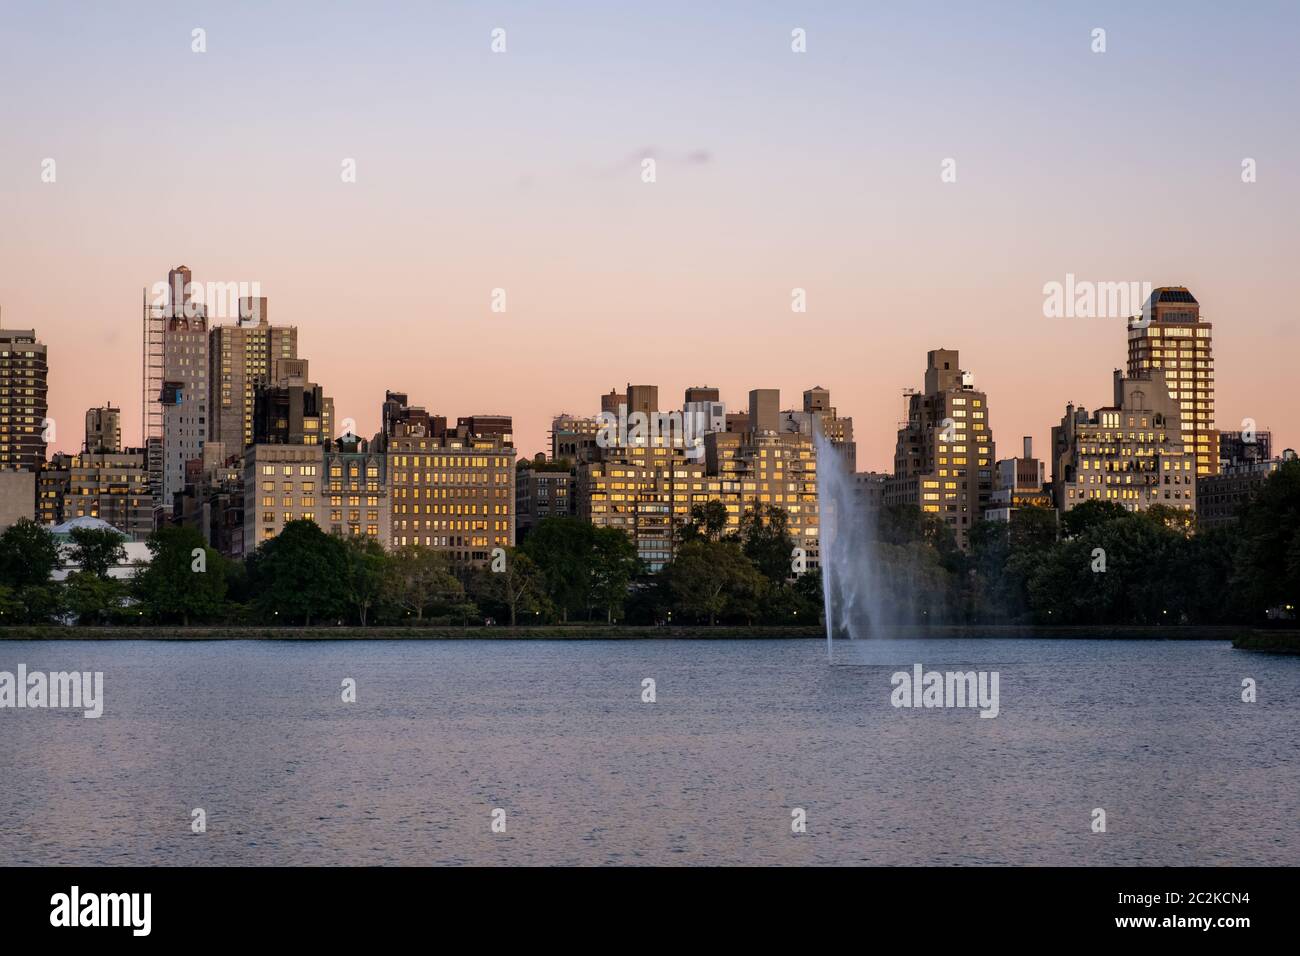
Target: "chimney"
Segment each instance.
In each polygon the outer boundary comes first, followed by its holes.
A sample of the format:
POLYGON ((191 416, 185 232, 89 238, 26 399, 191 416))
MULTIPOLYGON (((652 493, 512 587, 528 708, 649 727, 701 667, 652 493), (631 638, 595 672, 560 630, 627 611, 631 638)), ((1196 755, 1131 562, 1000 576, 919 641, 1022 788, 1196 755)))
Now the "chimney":
POLYGON ((1023 458, 1028 459, 1032 458, 1032 436, 1023 436, 1023 458))

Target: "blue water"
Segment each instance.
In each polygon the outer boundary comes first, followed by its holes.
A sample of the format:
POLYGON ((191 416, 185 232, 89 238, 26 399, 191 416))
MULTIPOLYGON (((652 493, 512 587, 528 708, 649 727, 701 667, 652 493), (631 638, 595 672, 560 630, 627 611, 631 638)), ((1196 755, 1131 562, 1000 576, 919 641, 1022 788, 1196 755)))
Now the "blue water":
POLYGON ((1300 659, 1239 652, 1220 642, 953 640, 879 642, 868 649, 869 666, 829 666, 823 641, 438 642, 0 643, 0 670, 103 670, 105 715, 97 721, 64 711, 0 709, 0 864, 1213 864, 1300 864, 1300 659), (890 706, 890 674, 919 662, 928 669, 988 669, 1000 673, 1000 716, 982 720, 974 710, 903 710, 890 706), (191 833, 191 809, 206 810, 207 833, 191 833), (341 702, 342 679, 357 680, 358 702, 341 702), (1241 702, 1243 677, 1257 681, 1258 702, 1241 702), (807 833, 791 833, 793 808, 807 813, 807 833), (1107 833, 1092 833, 1093 808, 1106 810, 1107 833), (655 679, 657 702, 642 703, 642 679, 655 679), (505 833, 491 832, 492 809, 505 809, 505 833))

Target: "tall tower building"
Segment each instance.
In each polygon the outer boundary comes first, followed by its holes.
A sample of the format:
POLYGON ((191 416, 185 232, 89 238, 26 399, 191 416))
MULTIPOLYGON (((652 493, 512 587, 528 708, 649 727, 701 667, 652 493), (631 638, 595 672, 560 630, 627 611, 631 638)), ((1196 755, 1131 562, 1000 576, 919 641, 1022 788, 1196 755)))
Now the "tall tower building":
POLYGON ((937 515, 953 530, 960 548, 967 549, 970 527, 983 516, 992 496, 995 444, 989 427, 987 394, 975 389, 973 375, 960 369, 958 351, 941 349, 928 352, 924 392, 907 391, 907 418, 898 429, 894 473, 885 486, 885 505, 916 505, 924 512, 937 515))
POLYGON ((208 335, 206 306, 192 298, 190 269, 181 265, 169 273, 169 313, 163 327, 162 346, 162 383, 159 394, 162 411, 162 508, 170 509, 175 494, 184 491, 187 462, 201 457, 208 430, 207 416, 208 398, 208 335))
POLYGON ((209 351, 211 398, 210 440, 223 442, 232 452, 241 451, 254 441, 254 405, 257 388, 271 384, 277 360, 298 359, 296 327, 272 327, 269 322, 266 297, 240 299, 240 324, 213 327, 210 332, 209 351))
POLYGON ((48 408, 48 367, 46 346, 38 341, 34 330, 0 330, 0 471, 18 470, 37 472, 45 461, 46 449, 45 427, 48 408))
POLYGON ((1212 324, 1202 319, 1198 302, 1186 287, 1163 287, 1153 290, 1143 315, 1130 319, 1128 329, 1128 352, 1127 371, 1130 376, 1150 375, 1158 380, 1162 375, 1172 399, 1178 404, 1181 420, 1182 443, 1188 454, 1194 454, 1197 475, 1218 474, 1219 437, 1215 427, 1214 402, 1214 369, 1212 353, 1212 324))

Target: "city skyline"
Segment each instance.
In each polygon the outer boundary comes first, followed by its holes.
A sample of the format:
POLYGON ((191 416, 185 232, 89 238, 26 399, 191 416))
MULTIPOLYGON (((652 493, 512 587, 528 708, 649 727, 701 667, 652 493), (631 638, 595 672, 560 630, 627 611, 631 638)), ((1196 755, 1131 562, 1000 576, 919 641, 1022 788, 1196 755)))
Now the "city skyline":
MULTIPOLYGON (((498 414, 513 418, 516 423, 520 420, 540 417, 543 421, 543 432, 535 440, 523 435, 519 426, 515 425, 515 447, 519 450, 521 458, 531 458, 538 453, 549 454, 552 446, 550 434, 552 420, 565 415, 588 417, 598 414, 599 399, 607 394, 602 387, 596 397, 590 400, 577 397, 550 413, 524 412, 509 408, 502 409, 489 405, 480 408, 479 414, 498 414)), ((674 407, 675 400, 671 396, 679 392, 683 394, 692 389, 706 388, 720 393, 719 398, 729 412, 745 412, 745 396, 751 386, 742 384, 740 391, 741 399, 729 398, 727 390, 716 385, 717 376, 706 376, 698 380, 689 380, 679 387, 664 387, 665 373, 650 375, 648 388, 664 388, 665 400, 663 408, 674 407)), ((115 395, 102 404, 115 407, 120 424, 122 447, 145 447, 141 414, 131 415, 132 401, 123 402, 115 395)), ((58 429, 57 423, 72 417, 61 419, 55 410, 67 405, 67 400, 60 401, 52 384, 49 389, 49 416, 56 424, 54 432, 58 437, 47 445, 46 454, 65 453, 73 454, 81 447, 80 432, 75 437, 58 429)), ((1294 444, 1286 439, 1292 426, 1286 421, 1275 423, 1268 419, 1252 419, 1253 424, 1233 422, 1221 423, 1214 412, 1213 420, 1220 431, 1235 431, 1245 428, 1270 433, 1277 447, 1290 447, 1294 444)), ((361 407, 357 415, 336 415, 335 422, 351 419, 356 425, 356 434, 361 437, 368 437, 382 430, 381 413, 367 411, 377 403, 373 402, 361 407)), ((892 470, 893 452, 876 448, 867 443, 857 442, 863 451, 866 463, 859 461, 859 470, 866 472, 887 472, 892 470)), ((817 382, 787 387, 785 385, 771 389, 780 393, 782 410, 795 409, 796 405, 789 396, 813 388, 827 388, 819 379, 817 382)), ((1079 408, 1095 408, 1107 406, 1111 397, 1102 386, 1094 389, 1098 394, 1082 401, 1069 399, 1058 404, 1056 408, 1072 405, 1079 408)), ((218 335, 241 334, 239 330, 254 327, 241 323, 237 313, 226 322, 212 321, 206 324, 209 330, 219 330, 218 335)), ((1047 437, 1042 437, 1037 430, 1023 430, 1015 436, 1018 441, 1021 434, 1046 448, 1056 421, 1049 421, 1044 427, 1047 437)), ((278 317, 270 326, 275 334, 292 335, 292 340, 296 343, 300 326, 280 321, 278 317)), ((880 414, 855 414, 850 410, 845 417, 868 423, 869 435, 879 424, 880 414)), ((906 406, 915 384, 906 384, 907 376, 900 373, 899 378, 905 383, 898 388, 900 405, 906 406)), ((416 393, 422 406, 428 408, 431 414, 440 414, 442 407, 437 401, 429 400, 424 394, 416 393)), ((972 375, 981 392, 994 393, 983 386, 982 376, 968 363, 963 363, 963 369, 972 375)), ((450 395, 445 402, 453 408, 470 407, 464 396, 450 395)), ((1098 322, 1109 321, 1113 325, 1118 325, 1120 334, 1127 334, 1130 318, 1109 320, 1089 320, 1098 322)), ((901 416, 895 420, 893 431, 886 436, 887 443, 893 441, 899 423, 905 420, 905 406, 901 416)), ((57 362, 49 361, 48 377, 51 382, 58 380, 57 362)), ((76 414, 81 417, 102 406, 100 402, 82 407, 76 414)), ((219 440, 212 432, 218 427, 213 413, 214 422, 204 434, 204 440, 219 440)), ((45 348, 48 356, 48 348, 40 329, 35 329, 36 344, 45 348)), ((1000 416, 997 412, 990 411, 990 423, 996 423, 1000 416)), ((133 390, 137 396, 140 392, 141 380, 137 377, 133 390)), ((340 437, 345 433, 336 425, 332 438, 340 437)), ((205 383, 201 388, 206 399, 209 387, 205 383)), ((204 284, 202 278, 194 278, 196 287, 204 284)), ((1116 362, 1113 371, 1122 371, 1123 366, 1116 362)), ((17 330, 0 327, 0 331, 12 333, 17 330)), ((618 386, 616 379, 608 384, 615 390, 618 386)), ((261 298, 262 308, 266 307, 267 298, 261 298)), ((231 308, 236 308, 236 300, 231 298, 231 308)), ((137 340, 136 349, 137 355, 142 345, 137 340)), ((837 396, 843 393, 835 386, 834 391, 837 396)), ((1002 427, 998 427, 999 433, 1006 433, 1002 427)), ((385 391, 391 390, 392 385, 387 385, 385 391)), ((1009 404, 1015 405, 1014 397, 1009 404)))
POLYGON ((887 470, 904 399, 929 349, 957 349, 994 401, 994 429, 1044 448, 1066 402, 1091 408, 1110 400, 1103 373, 1127 363, 1123 318, 1045 318, 1044 286, 1068 281, 1188 286, 1215 327, 1217 428, 1231 430, 1250 417, 1283 448, 1298 444, 1288 412, 1289 355, 1300 342, 1286 283, 1296 244, 1286 211, 1300 204, 1297 130, 1275 122, 1297 80, 1286 7, 1256 18, 1194 4, 1175 17, 1106 3, 1084 12, 943 8, 948 28, 936 35, 920 11, 793 11, 765 4, 742 20, 708 10, 644 21, 587 4, 560 21, 514 6, 443 11, 436 23, 406 5, 380 30, 359 11, 334 10, 312 18, 243 9, 6 10, 0 52, 22 98, 5 101, 6 148, 0 155, 0 305, 5 328, 34 328, 50 351, 50 411, 70 452, 84 411, 107 400, 121 406, 124 442, 139 441, 138 295, 182 261, 204 282, 259 282, 278 324, 298 326, 302 351, 344 418, 373 434, 384 389, 405 389, 426 407, 512 414, 521 455, 544 451, 549 420, 624 382, 656 382, 669 394, 706 381, 736 408, 750 387, 830 388, 856 425, 861 470, 887 470), (193 149, 141 152, 174 122, 193 149), (792 29, 806 30, 807 53, 791 51, 792 29), (507 52, 490 51, 495 28, 507 30, 507 52), (805 290, 807 312, 790 311, 794 289, 805 290), (491 312, 494 289, 506 290, 506 312, 491 312), (657 161, 656 182, 642 182, 643 160, 657 161), (1094 28, 1106 29, 1106 52, 1092 50, 1094 28), (1207 67, 1190 75, 1178 66, 1189 55, 1207 67), (193 29, 205 30, 206 51, 192 50, 193 29), (355 161, 356 182, 340 180, 345 160, 355 161), (57 179, 43 182, 44 160, 57 162, 57 179))

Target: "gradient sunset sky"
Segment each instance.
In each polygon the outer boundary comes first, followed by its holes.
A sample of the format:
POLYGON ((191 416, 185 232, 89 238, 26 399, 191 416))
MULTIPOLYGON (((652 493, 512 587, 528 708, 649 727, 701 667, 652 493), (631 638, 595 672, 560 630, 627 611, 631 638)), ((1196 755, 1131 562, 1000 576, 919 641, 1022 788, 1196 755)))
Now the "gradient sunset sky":
POLYGON ((260 282, 273 323, 298 325, 300 351, 344 418, 373 434, 386 387, 440 414, 511 413, 521 455, 543 450, 552 414, 598 412, 598 394, 629 383, 659 384, 661 404, 678 404, 685 385, 716 385, 735 409, 751 387, 780 387, 785 407, 798 406, 803 388, 822 384, 855 423, 861 470, 890 467, 904 386, 920 386, 927 349, 955 348, 988 397, 999 458, 1032 434, 1040 454, 1066 403, 1108 404, 1112 369, 1126 360, 1122 319, 1044 319, 1044 283, 1081 280, 1189 286, 1214 324, 1218 428, 1272 427, 1277 448, 1300 443, 1295 393, 1300 300, 1293 288, 1300 248, 1300 14, 1295 3, 490 3, 12 3, 0 7, 0 307, 5 328, 35 328, 50 350, 50 407, 61 450, 77 450, 85 408, 108 401, 123 406, 125 442, 140 441, 140 292, 184 262, 199 281, 260 282), (807 289, 808 313, 790 312, 794 287, 807 289), (641 182, 642 158, 657 159, 657 183, 641 182), (490 311, 492 289, 506 289, 508 312, 490 311), (807 30, 807 53, 791 52, 792 29, 807 30), (490 52, 492 29, 505 29, 507 53, 490 52), (957 182, 941 183, 941 162, 956 159, 957 182), (207 53, 191 52, 193 29, 206 30, 207 53), (343 159, 356 159, 357 182, 341 182, 343 159), (1242 183, 1243 159, 1256 160, 1257 182, 1242 183), (1106 29, 1106 53, 1093 53, 1093 28, 1106 29), (56 182, 41 182, 43 159, 56 160, 56 182))

